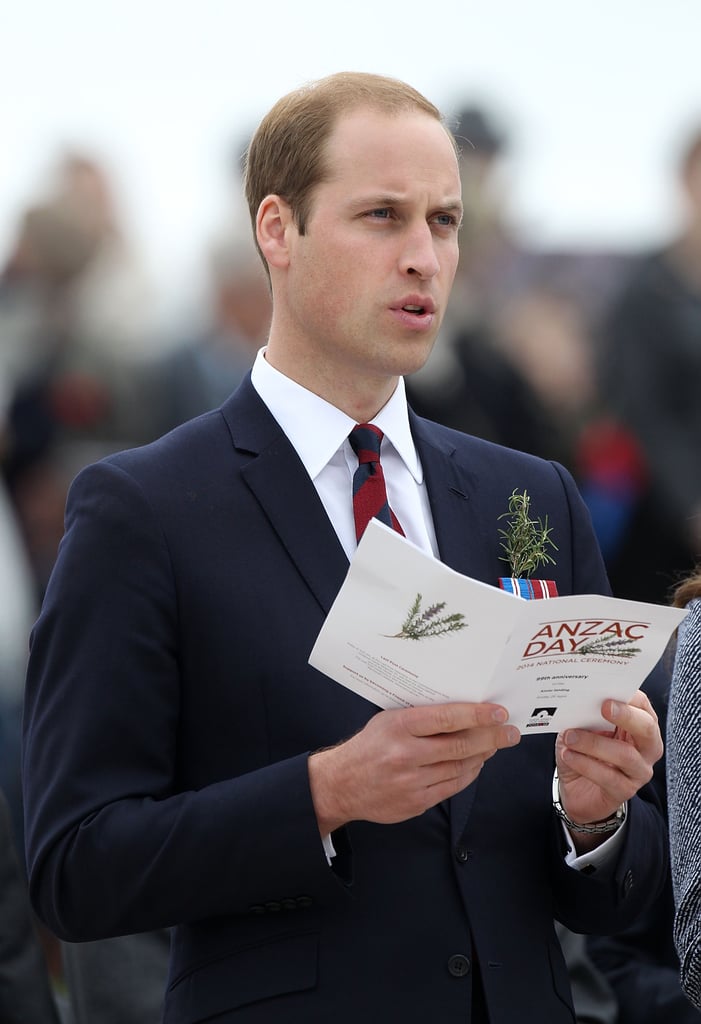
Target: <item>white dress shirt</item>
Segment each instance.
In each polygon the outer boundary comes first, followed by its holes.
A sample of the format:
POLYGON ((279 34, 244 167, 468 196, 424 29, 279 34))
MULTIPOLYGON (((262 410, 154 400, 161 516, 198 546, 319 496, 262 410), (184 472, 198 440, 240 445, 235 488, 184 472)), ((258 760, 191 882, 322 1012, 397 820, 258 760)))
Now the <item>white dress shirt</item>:
MULTIPOLYGON (((299 456, 316 489, 350 562, 357 547, 353 514, 352 480, 359 463, 347 437, 357 423, 344 412, 283 374, 267 363, 264 347, 257 354, 252 370, 253 386, 284 432, 299 456)), ((407 538, 424 551, 438 557, 438 549, 423 471, 410 430, 404 382, 401 377, 393 395, 371 422, 384 432, 381 457, 390 507, 397 517, 407 538)), ((600 866, 616 853, 626 823, 592 853, 576 857, 567 830, 562 826, 569 845, 566 862, 577 869, 600 866)), ((329 837, 324 838, 327 855, 333 855, 329 837)))
MULTIPOLYGON (((257 355, 252 372, 253 386, 285 433, 302 461, 315 487, 346 554, 350 561, 357 546, 353 516, 352 483, 358 460, 347 438, 357 422, 342 411, 273 368, 265 359, 263 349, 257 355)), ((382 443, 381 458, 390 506, 397 517, 407 538, 424 551, 437 556, 438 552, 423 471, 410 430, 404 384, 402 378, 390 399, 372 421, 385 435, 382 443)))

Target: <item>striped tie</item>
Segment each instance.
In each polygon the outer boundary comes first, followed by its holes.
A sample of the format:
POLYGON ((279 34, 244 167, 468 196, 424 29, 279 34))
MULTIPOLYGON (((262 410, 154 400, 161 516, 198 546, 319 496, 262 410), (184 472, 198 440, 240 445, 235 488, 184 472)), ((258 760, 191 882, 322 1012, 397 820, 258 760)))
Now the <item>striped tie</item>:
POLYGON ((384 476, 380 460, 380 449, 384 433, 373 424, 358 424, 351 432, 349 436, 350 443, 359 460, 359 465, 353 476, 353 507, 357 541, 361 538, 368 523, 374 516, 404 536, 403 529, 389 506, 384 476))

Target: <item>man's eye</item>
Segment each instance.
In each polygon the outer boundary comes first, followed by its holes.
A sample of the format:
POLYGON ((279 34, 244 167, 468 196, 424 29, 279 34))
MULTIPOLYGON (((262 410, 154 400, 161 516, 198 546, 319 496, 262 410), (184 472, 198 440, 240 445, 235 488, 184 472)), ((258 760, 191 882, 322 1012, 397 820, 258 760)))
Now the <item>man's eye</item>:
POLYGON ((369 216, 378 219, 389 219, 391 215, 391 211, 390 208, 379 208, 369 211, 369 216))
POLYGON ((437 223, 441 226, 448 227, 457 226, 458 221, 454 215, 450 214, 438 214, 435 219, 437 223))

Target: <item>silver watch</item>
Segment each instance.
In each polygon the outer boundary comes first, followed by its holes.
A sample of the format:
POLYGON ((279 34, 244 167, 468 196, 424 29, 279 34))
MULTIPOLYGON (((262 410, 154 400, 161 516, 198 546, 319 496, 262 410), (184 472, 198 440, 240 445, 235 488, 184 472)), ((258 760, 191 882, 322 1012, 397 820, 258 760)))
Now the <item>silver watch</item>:
POLYGON ((596 821, 581 824, 573 821, 566 812, 562 803, 560 794, 558 773, 556 768, 553 777, 552 795, 553 807, 557 815, 571 831, 582 834, 602 834, 613 833, 622 825, 626 818, 627 808, 626 803, 622 803, 609 817, 596 821))

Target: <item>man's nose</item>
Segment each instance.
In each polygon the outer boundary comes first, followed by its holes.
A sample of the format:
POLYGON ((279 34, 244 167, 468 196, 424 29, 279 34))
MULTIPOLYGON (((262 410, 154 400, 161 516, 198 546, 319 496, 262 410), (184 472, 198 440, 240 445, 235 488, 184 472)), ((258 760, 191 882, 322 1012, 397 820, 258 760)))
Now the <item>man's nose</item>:
POLYGON ((424 279, 430 279, 438 273, 440 265, 435 248, 435 241, 429 225, 425 223, 411 229, 406 236, 401 258, 401 269, 403 273, 415 274, 424 279))

